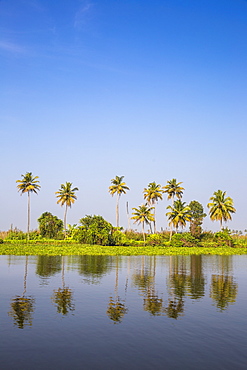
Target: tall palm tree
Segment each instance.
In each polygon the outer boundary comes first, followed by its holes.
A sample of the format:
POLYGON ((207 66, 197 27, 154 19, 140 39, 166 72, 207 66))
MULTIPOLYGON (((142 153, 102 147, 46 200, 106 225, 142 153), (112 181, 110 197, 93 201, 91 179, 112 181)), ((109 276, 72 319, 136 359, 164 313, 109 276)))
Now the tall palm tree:
POLYGON ((35 193, 37 194, 37 191, 40 190, 40 185, 37 183, 39 183, 38 176, 33 177, 32 172, 28 172, 24 175, 20 175, 22 176, 22 179, 21 180, 17 180, 16 183, 18 183, 17 188, 19 189, 17 190, 21 192, 21 196, 24 193, 28 193, 28 213, 27 228, 27 232, 28 238, 29 240, 30 222, 30 193, 34 192, 35 193))
POLYGON ((164 193, 164 190, 162 190, 161 185, 154 182, 150 182, 152 183, 149 183, 148 188, 144 188, 144 192, 143 190, 144 195, 144 199, 146 199, 148 203, 149 207, 153 205, 154 213, 154 233, 156 233, 155 211, 155 206, 159 199, 162 200, 163 198, 162 194, 164 193))
POLYGON ((116 193, 116 226, 119 227, 119 200, 121 195, 126 193, 127 190, 131 190, 129 188, 123 180, 124 176, 116 176, 115 178, 111 180, 112 185, 109 187, 109 191, 112 196, 116 193))
POLYGON ((232 220, 231 213, 236 213, 236 209, 234 207, 232 198, 228 197, 224 197, 226 196, 226 191, 224 192, 220 190, 213 192, 213 195, 210 199, 211 203, 208 203, 207 207, 209 208, 209 215, 212 221, 220 221, 220 225, 222 230, 222 221, 227 222, 227 220, 232 220))
POLYGON ((168 206, 167 209, 171 210, 165 214, 168 216, 169 224, 171 228, 170 236, 170 240, 171 240, 172 232, 172 226, 174 226, 178 231, 179 226, 183 228, 184 227, 186 226, 186 221, 190 221, 191 215, 191 211, 190 207, 185 205, 185 202, 182 202, 180 199, 175 201, 173 206, 168 206))
POLYGON ((77 198, 74 192, 80 190, 76 187, 72 189, 72 183, 68 182, 66 182, 64 186, 64 184, 61 184, 61 188, 56 192, 55 191, 56 196, 58 199, 57 204, 61 203, 61 206, 65 205, 64 220, 64 233, 66 237, 66 223, 67 209, 74 203, 77 198))
POLYGON ((178 182, 178 184, 176 179, 171 179, 173 180, 167 181, 167 185, 163 187, 165 193, 167 193, 168 197, 168 199, 172 199, 172 207, 174 204, 174 198, 175 196, 179 199, 183 198, 182 197, 183 192, 184 188, 180 186, 182 183, 183 182, 178 182))
POLYGON ((145 237, 144 228, 144 224, 149 224, 154 221, 154 214, 150 212, 155 208, 153 207, 148 207, 146 203, 145 205, 138 206, 140 207, 138 208, 132 208, 135 212, 132 213, 133 215, 132 219, 136 220, 133 222, 135 223, 142 224, 142 229, 144 244, 145 242, 145 237))

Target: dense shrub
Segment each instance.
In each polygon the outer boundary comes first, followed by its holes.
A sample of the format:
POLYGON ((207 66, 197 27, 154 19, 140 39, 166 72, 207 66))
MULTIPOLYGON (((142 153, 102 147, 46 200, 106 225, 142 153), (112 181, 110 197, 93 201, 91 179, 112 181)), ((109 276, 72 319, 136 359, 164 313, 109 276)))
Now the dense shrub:
POLYGON ((233 247, 234 245, 234 241, 231 235, 231 233, 229 229, 223 229, 223 230, 214 234, 214 239, 218 246, 224 246, 233 247))
POLYGON ((4 240, 0 238, 0 244, 3 244, 4 241, 2 241, 4 240))
POLYGON ((53 215, 49 212, 44 212, 38 219, 40 233, 42 237, 46 238, 57 239, 62 239, 60 238, 64 236, 62 234, 63 226, 63 221, 58 218, 58 217, 53 215))
POLYGON ((158 234, 152 234, 148 235, 146 241, 146 245, 155 246, 162 245, 169 240, 169 235, 168 235, 165 233, 160 233, 158 234))
POLYGON ((175 234, 172 236, 171 243, 170 243, 172 247, 194 247, 198 245, 198 240, 195 238, 189 233, 182 233, 180 234, 175 234))

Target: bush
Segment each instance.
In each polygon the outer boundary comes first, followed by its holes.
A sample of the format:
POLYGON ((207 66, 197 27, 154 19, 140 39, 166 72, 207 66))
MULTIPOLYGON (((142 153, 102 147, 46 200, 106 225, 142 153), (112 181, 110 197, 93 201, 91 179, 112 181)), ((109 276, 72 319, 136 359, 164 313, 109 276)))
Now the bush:
POLYGON ((194 247, 198 246, 198 240, 195 238, 189 233, 183 233, 181 234, 175 234, 172 236, 171 243, 170 243, 172 247, 194 247))
POLYGON ((3 244, 4 241, 2 241, 4 240, 0 238, 0 244, 3 244))
POLYGON ((164 244, 169 238, 169 234, 167 239, 167 235, 164 233, 160 233, 162 234, 152 234, 147 236, 146 245, 153 246, 164 245, 164 244))
POLYGON ((215 233, 214 237, 216 242, 218 246, 224 246, 233 247, 234 245, 234 241, 232 237, 229 229, 223 229, 222 231, 215 233))

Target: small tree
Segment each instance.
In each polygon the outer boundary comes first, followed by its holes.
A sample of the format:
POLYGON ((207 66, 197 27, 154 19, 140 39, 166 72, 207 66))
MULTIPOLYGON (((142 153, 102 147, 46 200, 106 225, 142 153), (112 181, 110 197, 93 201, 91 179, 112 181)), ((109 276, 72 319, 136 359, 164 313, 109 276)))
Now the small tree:
POLYGON ((51 238, 57 238, 57 237, 60 231, 61 233, 63 229, 63 221, 58 218, 58 217, 53 215, 49 212, 44 212, 38 219, 40 233, 42 237, 51 238))
POLYGON ((204 212, 203 206, 197 201, 193 200, 195 201, 191 201, 189 205, 190 209, 191 218, 190 219, 190 232, 193 237, 198 238, 199 238, 202 232, 202 228, 203 218, 207 216, 206 215, 204 212))

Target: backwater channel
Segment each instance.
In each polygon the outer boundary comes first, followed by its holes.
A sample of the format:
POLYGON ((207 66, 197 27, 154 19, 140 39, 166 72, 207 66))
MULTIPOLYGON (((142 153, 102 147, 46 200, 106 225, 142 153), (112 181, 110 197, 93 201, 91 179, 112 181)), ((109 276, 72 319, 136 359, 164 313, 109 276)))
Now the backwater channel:
POLYGON ((66 256, 0 256, 0 289, 1 297, 0 312, 1 328, 0 351, 0 369, 133 369, 235 369, 247 369, 247 256, 203 256, 66 256))

